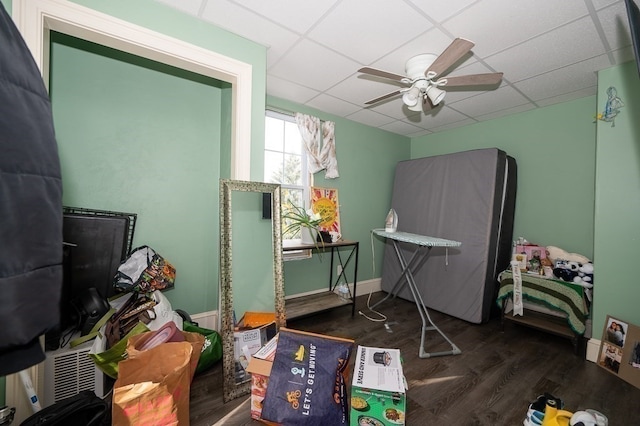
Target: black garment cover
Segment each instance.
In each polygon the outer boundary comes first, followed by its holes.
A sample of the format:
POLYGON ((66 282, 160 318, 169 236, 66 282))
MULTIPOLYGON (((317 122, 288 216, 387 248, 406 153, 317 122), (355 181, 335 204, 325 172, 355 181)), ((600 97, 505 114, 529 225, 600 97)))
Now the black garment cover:
POLYGON ((20 371, 44 360, 44 353, 38 341, 39 336, 57 325, 59 318, 59 305, 62 283, 62 182, 50 102, 43 80, 30 52, 11 18, 0 2, 0 376, 20 371))

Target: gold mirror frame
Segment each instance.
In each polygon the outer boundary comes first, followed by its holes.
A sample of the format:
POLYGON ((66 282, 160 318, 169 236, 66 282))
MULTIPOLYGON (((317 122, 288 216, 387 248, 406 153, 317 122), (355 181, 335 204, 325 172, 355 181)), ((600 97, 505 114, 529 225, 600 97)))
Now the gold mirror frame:
POLYGON ((234 339, 233 278, 232 247, 232 191, 267 193, 271 195, 271 211, 273 254, 274 298, 274 307, 276 318, 276 324, 278 328, 286 325, 282 257, 282 247, 280 185, 267 183, 221 179, 220 184, 220 291, 221 333, 223 341, 223 398, 225 402, 250 393, 251 380, 237 384, 235 378, 234 339))

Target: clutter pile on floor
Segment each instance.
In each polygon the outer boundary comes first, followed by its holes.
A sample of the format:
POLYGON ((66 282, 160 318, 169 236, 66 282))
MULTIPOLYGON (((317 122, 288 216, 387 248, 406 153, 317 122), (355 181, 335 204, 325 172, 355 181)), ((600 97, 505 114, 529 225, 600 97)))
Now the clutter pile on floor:
POLYGON ((572 412, 563 409, 564 405, 562 400, 546 392, 544 395, 540 395, 536 400, 530 404, 525 418, 523 422, 523 426, 608 426, 608 419, 603 414, 593 409, 589 409, 572 412))

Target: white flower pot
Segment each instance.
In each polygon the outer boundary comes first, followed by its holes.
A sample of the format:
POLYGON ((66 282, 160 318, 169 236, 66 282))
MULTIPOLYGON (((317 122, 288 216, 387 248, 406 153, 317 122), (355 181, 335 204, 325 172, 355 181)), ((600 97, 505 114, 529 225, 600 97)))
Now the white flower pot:
POLYGON ((303 226, 301 228, 300 226, 301 236, 301 243, 304 244, 316 244, 317 230, 303 226))

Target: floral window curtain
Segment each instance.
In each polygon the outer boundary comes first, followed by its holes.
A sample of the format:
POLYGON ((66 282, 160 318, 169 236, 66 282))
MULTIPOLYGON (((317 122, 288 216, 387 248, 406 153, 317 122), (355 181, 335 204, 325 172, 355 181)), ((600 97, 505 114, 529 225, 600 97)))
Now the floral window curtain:
POLYGON ((306 150, 308 154, 308 167, 311 173, 317 173, 318 171, 325 170, 325 178, 330 179, 339 177, 337 160, 335 149, 335 123, 329 121, 321 122, 320 118, 300 113, 295 113, 295 119, 302 136, 306 150))

